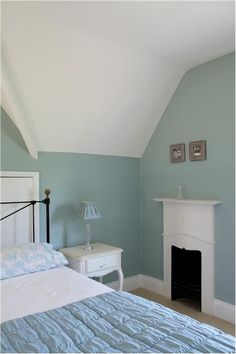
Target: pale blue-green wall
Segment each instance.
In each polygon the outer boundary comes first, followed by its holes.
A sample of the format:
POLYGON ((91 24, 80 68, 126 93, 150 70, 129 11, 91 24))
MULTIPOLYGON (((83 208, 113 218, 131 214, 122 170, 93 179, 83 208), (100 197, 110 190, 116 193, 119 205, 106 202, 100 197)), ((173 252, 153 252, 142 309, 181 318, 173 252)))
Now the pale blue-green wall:
MULTIPOLYGON (((103 218, 91 222, 91 231, 92 241, 106 242, 123 248, 123 270, 126 277, 141 272, 139 252, 139 159, 67 153, 58 153, 40 152, 38 160, 32 159, 29 155, 19 132, 3 110, 2 113, 1 169, 9 171, 40 171, 40 191, 42 199, 44 189, 48 187, 52 189, 51 200, 51 240, 56 248, 84 243, 85 239, 85 229, 78 216, 79 203, 84 200, 95 200, 103 218)), ((41 209, 41 224, 42 240, 45 236, 44 216, 41 209)))
MULTIPOLYGON (((52 241, 56 247, 67 246, 84 242, 84 229, 76 214, 80 201, 86 199, 95 200, 102 214, 103 218, 92 223, 93 240, 107 242, 124 248, 123 265, 125 276, 141 273, 163 279, 162 207, 153 201, 154 197, 164 196, 175 197, 177 193, 177 185, 182 184, 185 188, 188 197, 223 200, 223 204, 216 207, 216 298, 234 304, 234 127, 234 55, 229 55, 190 70, 181 81, 147 147, 142 159, 63 153, 39 153, 39 161, 35 160, 30 157, 19 133, 3 111, 2 116, 2 170, 40 171, 40 191, 43 199, 42 191, 48 186, 52 189, 51 219, 52 233, 52 241), (185 142, 187 151, 189 141, 207 139, 207 161, 190 162, 187 155, 187 162, 174 164, 169 163, 169 144, 185 142)), ((44 230, 42 221, 40 230, 44 230)))
POLYGON ((188 198, 211 199, 223 200, 223 204, 216 207, 216 276, 215 280, 216 298, 225 302, 234 303, 235 276, 234 271, 235 267, 234 260, 235 241, 234 218, 235 214, 234 189, 234 104, 234 55, 231 54, 197 67, 187 72, 181 81, 151 139, 141 161, 141 203, 142 225, 142 251, 143 273, 163 280, 163 237, 162 206, 158 203, 153 202, 153 197, 176 197, 178 184, 183 185, 188 198), (188 154, 188 142, 206 139, 207 143, 207 161, 189 161, 188 154), (186 157, 186 162, 180 163, 170 163, 169 152, 169 144, 185 143, 187 152, 186 157))

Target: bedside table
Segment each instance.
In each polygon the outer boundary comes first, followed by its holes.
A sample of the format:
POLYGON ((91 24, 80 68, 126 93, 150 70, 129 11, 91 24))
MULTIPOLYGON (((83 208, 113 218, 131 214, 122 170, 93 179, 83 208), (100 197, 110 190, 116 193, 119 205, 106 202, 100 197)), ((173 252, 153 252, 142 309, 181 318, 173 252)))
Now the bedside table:
POLYGON ((99 277, 101 282, 103 276, 108 274, 116 270, 118 274, 119 290, 122 290, 123 286, 123 274, 121 266, 121 254, 123 251, 123 249, 109 245, 100 243, 92 243, 93 249, 89 250, 85 250, 83 246, 70 247, 61 249, 59 251, 64 254, 67 259, 69 263, 68 266, 83 275, 89 277, 99 277))

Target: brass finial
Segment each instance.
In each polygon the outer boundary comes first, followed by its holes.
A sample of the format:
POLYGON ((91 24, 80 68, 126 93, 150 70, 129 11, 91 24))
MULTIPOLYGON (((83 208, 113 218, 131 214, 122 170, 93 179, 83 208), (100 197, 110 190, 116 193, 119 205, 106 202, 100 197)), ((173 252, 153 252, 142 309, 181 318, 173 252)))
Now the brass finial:
POLYGON ((46 198, 47 199, 49 199, 49 196, 51 192, 50 189, 45 189, 44 194, 45 192, 46 198))

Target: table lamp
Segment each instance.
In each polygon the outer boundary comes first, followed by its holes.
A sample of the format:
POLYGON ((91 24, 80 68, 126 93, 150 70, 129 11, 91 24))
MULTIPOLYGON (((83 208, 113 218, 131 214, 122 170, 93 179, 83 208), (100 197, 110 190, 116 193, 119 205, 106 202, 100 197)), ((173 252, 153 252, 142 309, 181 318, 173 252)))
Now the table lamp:
POLYGON ((86 243, 84 247, 85 250, 90 250, 94 247, 90 244, 90 226, 88 221, 91 220, 101 218, 101 215, 94 202, 92 202, 82 201, 79 208, 79 214, 82 219, 86 221, 86 243))

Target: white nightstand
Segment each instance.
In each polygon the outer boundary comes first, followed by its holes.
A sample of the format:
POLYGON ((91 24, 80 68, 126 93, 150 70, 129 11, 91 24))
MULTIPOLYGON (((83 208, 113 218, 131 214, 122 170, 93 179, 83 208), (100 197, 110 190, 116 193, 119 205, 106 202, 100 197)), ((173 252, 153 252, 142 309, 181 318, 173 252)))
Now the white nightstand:
POLYGON ((123 249, 109 245, 100 243, 92 243, 93 249, 89 250, 86 250, 81 246, 72 247, 60 249, 59 251, 64 254, 67 259, 69 263, 69 267, 75 270, 81 274, 88 277, 100 277, 100 281, 102 281, 102 276, 103 276, 117 270, 118 275, 119 285, 119 290, 122 290, 123 286, 123 274, 121 266, 121 252, 123 252, 123 249))

